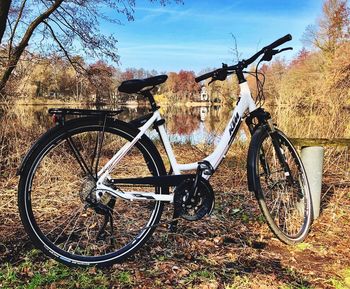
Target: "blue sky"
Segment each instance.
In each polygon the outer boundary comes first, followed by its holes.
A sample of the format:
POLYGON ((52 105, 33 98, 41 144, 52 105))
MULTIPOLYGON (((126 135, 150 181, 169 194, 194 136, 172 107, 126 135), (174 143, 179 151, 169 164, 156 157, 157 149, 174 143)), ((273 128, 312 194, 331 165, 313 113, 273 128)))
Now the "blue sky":
POLYGON ((155 69, 160 72, 178 71, 182 69, 198 72, 209 67, 218 67, 223 62, 232 64, 234 57, 232 53, 233 41, 231 34, 235 35, 238 45, 238 49, 244 58, 249 56, 265 45, 288 33, 292 34, 293 40, 289 45, 294 47, 294 52, 288 52, 285 56, 290 59, 302 46, 301 39, 307 25, 313 24, 321 12, 322 0, 224 0, 214 1, 184 0, 184 4, 169 4, 163 7, 158 4, 144 0, 136 1, 135 16, 135 21, 131 22, 123 21, 123 25, 107 24, 103 27, 104 32, 114 33, 119 42, 118 46, 120 57, 120 68, 123 70, 129 67, 142 68, 149 70, 155 69))

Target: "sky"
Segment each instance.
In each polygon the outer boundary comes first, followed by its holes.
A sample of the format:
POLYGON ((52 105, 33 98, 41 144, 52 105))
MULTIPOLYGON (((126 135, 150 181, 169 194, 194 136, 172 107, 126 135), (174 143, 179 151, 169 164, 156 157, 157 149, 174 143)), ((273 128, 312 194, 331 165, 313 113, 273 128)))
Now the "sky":
POLYGON ((184 0, 184 4, 169 4, 164 7, 159 4, 145 0, 136 0, 135 14, 133 23, 122 19, 123 25, 109 24, 105 23, 101 30, 105 32, 114 34, 119 42, 117 46, 120 57, 120 68, 124 70, 130 67, 164 72, 184 70, 190 70, 197 73, 204 69, 220 67, 222 62, 232 64, 235 58, 232 50, 234 43, 232 35, 236 38, 238 50, 241 54, 241 58, 247 58, 263 47, 277 39, 289 33, 293 36, 293 40, 286 45, 294 47, 294 51, 284 53, 287 59, 293 57, 303 46, 301 39, 306 27, 314 23, 321 13, 323 0, 220 0, 214 1, 184 0))

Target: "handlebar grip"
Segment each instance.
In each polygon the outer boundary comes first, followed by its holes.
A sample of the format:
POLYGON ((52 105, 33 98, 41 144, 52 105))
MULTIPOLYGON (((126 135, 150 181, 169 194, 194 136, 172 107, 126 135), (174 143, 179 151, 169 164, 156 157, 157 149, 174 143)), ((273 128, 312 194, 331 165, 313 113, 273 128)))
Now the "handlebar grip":
POLYGON ((213 76, 214 72, 210 72, 205 74, 204 74, 195 78, 195 80, 197 83, 208 78, 209 78, 213 76))
POLYGON ((268 49, 273 49, 291 40, 292 40, 292 38, 291 34, 288 34, 283 37, 277 40, 266 47, 268 49))

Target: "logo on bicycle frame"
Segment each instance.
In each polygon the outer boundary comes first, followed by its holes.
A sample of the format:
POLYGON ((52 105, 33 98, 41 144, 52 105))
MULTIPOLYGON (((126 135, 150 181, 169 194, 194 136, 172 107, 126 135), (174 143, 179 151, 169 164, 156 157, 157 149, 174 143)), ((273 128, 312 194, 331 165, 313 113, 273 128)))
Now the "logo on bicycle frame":
POLYGON ((238 123, 240 118, 238 113, 236 113, 236 114, 232 120, 232 123, 231 121, 229 131, 230 135, 232 135, 238 123))

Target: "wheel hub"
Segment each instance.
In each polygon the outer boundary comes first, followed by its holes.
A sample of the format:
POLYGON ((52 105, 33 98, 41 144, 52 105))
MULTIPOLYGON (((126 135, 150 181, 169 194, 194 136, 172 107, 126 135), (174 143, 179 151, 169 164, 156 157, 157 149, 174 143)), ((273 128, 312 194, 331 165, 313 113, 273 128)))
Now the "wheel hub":
POLYGON ((90 177, 85 177, 80 189, 79 194, 81 202, 85 204, 86 203, 99 203, 105 205, 107 205, 110 201, 112 197, 108 192, 101 190, 97 191, 96 186, 96 182, 90 177))

